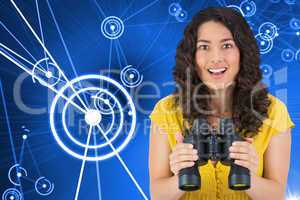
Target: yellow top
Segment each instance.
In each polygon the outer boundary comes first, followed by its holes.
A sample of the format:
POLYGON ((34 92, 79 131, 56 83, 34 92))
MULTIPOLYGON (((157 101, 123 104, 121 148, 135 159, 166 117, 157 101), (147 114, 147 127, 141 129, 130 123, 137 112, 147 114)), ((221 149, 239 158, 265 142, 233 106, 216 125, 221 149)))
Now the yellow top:
MULTIPOLYGON (((251 198, 243 191, 235 191, 228 188, 228 178, 230 167, 218 162, 215 168, 210 160, 206 165, 199 167, 201 178, 201 189, 193 192, 186 192, 180 200, 215 200, 219 199, 234 200, 247 200, 251 198)), ((261 128, 258 134, 254 137, 254 141, 253 143, 259 155, 259 167, 256 175, 263 176, 263 156, 271 137, 290 128, 295 127, 291 120, 285 104, 275 97, 269 94, 268 96, 271 101, 271 104, 268 110, 268 118, 264 120, 261 128)), ((180 108, 176 107, 174 103, 174 95, 169 95, 158 102, 155 106, 150 116, 151 121, 155 122, 164 132, 168 134, 168 141, 172 149, 176 144, 175 133, 182 132, 183 122, 182 112, 180 108)))

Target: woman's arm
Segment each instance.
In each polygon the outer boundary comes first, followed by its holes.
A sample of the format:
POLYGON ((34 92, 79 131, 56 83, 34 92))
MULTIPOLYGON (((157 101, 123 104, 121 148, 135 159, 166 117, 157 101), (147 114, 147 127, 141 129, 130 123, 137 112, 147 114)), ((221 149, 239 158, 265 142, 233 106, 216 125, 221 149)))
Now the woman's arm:
POLYGON ((281 200, 285 199, 285 192, 290 162, 291 140, 291 132, 289 128, 287 131, 272 137, 265 153, 264 158, 264 177, 261 177, 254 175, 251 176, 251 188, 245 192, 254 200, 263 200, 268 199, 277 200, 281 200))
POLYGON ((169 200, 176 200, 180 198, 184 193, 184 192, 178 189, 178 175, 173 175, 170 170, 169 161, 169 157, 171 150, 168 143, 167 134, 160 130, 158 126, 153 123, 151 125, 150 137, 149 152, 149 163, 150 185, 151 200, 162 200, 160 199, 169 200))

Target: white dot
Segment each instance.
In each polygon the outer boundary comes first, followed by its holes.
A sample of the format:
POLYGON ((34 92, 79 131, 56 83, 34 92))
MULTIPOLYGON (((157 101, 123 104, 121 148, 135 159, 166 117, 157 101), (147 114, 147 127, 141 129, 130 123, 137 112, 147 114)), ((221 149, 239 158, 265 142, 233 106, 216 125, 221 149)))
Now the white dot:
POLYGON ((246 7, 247 10, 250 10, 250 7, 246 7))
POLYGON ((128 114, 130 117, 132 115, 132 111, 129 111, 128 114))
POLYGON ((130 74, 129 77, 131 79, 135 78, 134 77, 134 74, 130 74))
POLYGON ((263 41, 261 41, 261 45, 265 45, 265 42, 263 41))
POLYGON ((45 188, 46 188, 46 184, 43 184, 42 187, 45 188))
POLYGON ((47 70, 46 75, 47 78, 51 78, 53 75, 54 74, 50 71, 48 71, 47 70))
POLYGON ((24 141, 25 140, 27 139, 27 135, 23 135, 22 137, 24 141))
POLYGON ((114 33, 115 28, 115 27, 116 26, 112 25, 111 24, 110 28, 114 33))
POLYGON ((91 109, 90 111, 89 109, 85 115, 85 120, 88 125, 95 126, 99 124, 102 118, 101 113, 97 110, 95 110, 91 109))
POLYGON ((10 196, 10 200, 14 200, 15 199, 14 196, 10 196))
POLYGON ((300 34, 299 30, 297 33, 296 31, 296 35, 299 36, 300 34))
POLYGON ((17 174, 17 178, 18 176, 20 178, 22 175, 19 171, 17 174))
POLYGON ((270 30, 266 30, 266 33, 270 33, 270 30))
POLYGON ((104 103, 108 105, 109 104, 109 100, 107 98, 106 100, 105 98, 104 103))

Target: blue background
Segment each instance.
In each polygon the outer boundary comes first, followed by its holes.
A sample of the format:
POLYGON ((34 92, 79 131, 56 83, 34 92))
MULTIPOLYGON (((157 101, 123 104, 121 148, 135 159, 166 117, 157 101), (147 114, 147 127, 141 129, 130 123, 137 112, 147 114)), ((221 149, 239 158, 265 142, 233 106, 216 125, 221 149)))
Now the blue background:
MULTIPOLYGON (((210 6, 223 6, 233 4, 238 5, 243 1, 204 1, 188 0, 179 2, 183 9, 187 11, 189 17, 183 22, 178 22, 174 16, 169 15, 168 6, 175 1, 164 0, 160 1, 134 0, 104 1, 84 0, 53 0, 49 1, 70 56, 68 56, 54 22, 46 0, 41 0, 39 4, 39 8, 45 41, 47 47, 70 80, 84 74, 99 74, 104 69, 121 69, 128 65, 134 65, 143 76, 144 81, 151 81, 159 85, 161 90, 157 98, 140 100, 139 105, 148 112, 138 112, 136 134, 127 147, 120 154, 144 191, 149 196, 148 158, 149 124, 148 116, 156 102, 173 91, 173 87, 162 85, 167 81, 172 81, 171 71, 174 65, 175 50, 187 23, 198 10, 210 6), (104 18, 111 15, 119 17, 123 20, 125 28, 122 36, 118 39, 112 41, 104 37, 101 31, 101 23, 104 18), (70 57, 77 72, 75 72, 69 59, 70 57)), ((13 98, 13 87, 17 78, 24 72, 0 55, 0 76, 9 118, 5 116, 3 100, 1 99, 0 108, 0 196, 8 188, 14 187, 7 178, 8 169, 15 164, 13 153, 14 148, 18 160, 22 157, 22 165, 28 172, 28 177, 21 180, 24 199, 48 199, 65 200, 74 198, 81 165, 81 161, 70 156, 59 147, 51 134, 49 124, 49 116, 47 112, 37 115, 26 114, 18 108, 13 98), (34 189, 34 181, 40 176, 45 176, 55 184, 54 192, 48 196, 39 196, 34 189), (20 157, 22 149, 22 135, 26 132, 23 126, 30 130, 23 149, 24 155, 20 157), (6 119, 11 126, 12 138, 14 144, 12 148, 6 119)), ((256 12, 253 16, 245 18, 251 23, 254 34, 258 33, 259 26, 265 22, 270 22, 276 25, 279 36, 273 39, 274 44, 270 52, 261 55, 262 64, 268 64, 274 72, 279 71, 283 68, 287 70, 287 81, 275 81, 274 73, 264 80, 268 83, 271 93, 276 95, 278 91, 286 91, 288 109, 293 121, 296 125, 292 132, 293 141, 290 173, 288 181, 288 196, 300 194, 299 186, 300 164, 298 157, 300 140, 299 127, 299 96, 300 54, 288 62, 284 61, 281 56, 284 49, 289 49, 296 53, 300 48, 300 33, 290 27, 289 22, 293 17, 300 19, 300 2, 290 0, 270 1, 254 1, 256 5, 256 12)), ((95 162, 88 162, 84 171, 79 199, 142 199, 141 195, 117 159, 113 158, 99 162, 101 189, 101 196, 97 189, 96 166, 95 162)), ((44 52, 22 20, 12 5, 8 0, 0 0, 0 20, 24 45, 35 58, 43 58, 44 52)), ((34 108, 47 107, 48 103, 48 92, 46 88, 36 83, 32 83, 31 77, 27 77, 22 86, 22 98, 26 105, 34 108)), ((40 33, 38 18, 35 1, 25 1, 17 0, 17 4, 36 31, 40 33)), ((21 55, 29 59, 28 55, 2 26, 0 26, 0 42, 15 50, 21 55)), ((156 94, 152 87, 140 89, 139 94, 156 94)), ((111 75, 112 78, 119 78, 111 75)))

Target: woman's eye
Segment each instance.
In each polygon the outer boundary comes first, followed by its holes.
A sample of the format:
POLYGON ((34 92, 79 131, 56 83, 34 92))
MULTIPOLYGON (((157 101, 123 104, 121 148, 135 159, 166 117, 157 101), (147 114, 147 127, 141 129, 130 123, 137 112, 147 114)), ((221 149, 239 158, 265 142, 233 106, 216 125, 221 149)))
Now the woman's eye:
POLYGON ((200 45, 199 44, 198 49, 203 50, 207 50, 208 49, 208 45, 200 45))
POLYGON ((232 48, 234 46, 232 44, 226 43, 228 44, 225 44, 224 43, 223 48, 227 49, 228 48, 232 48))

